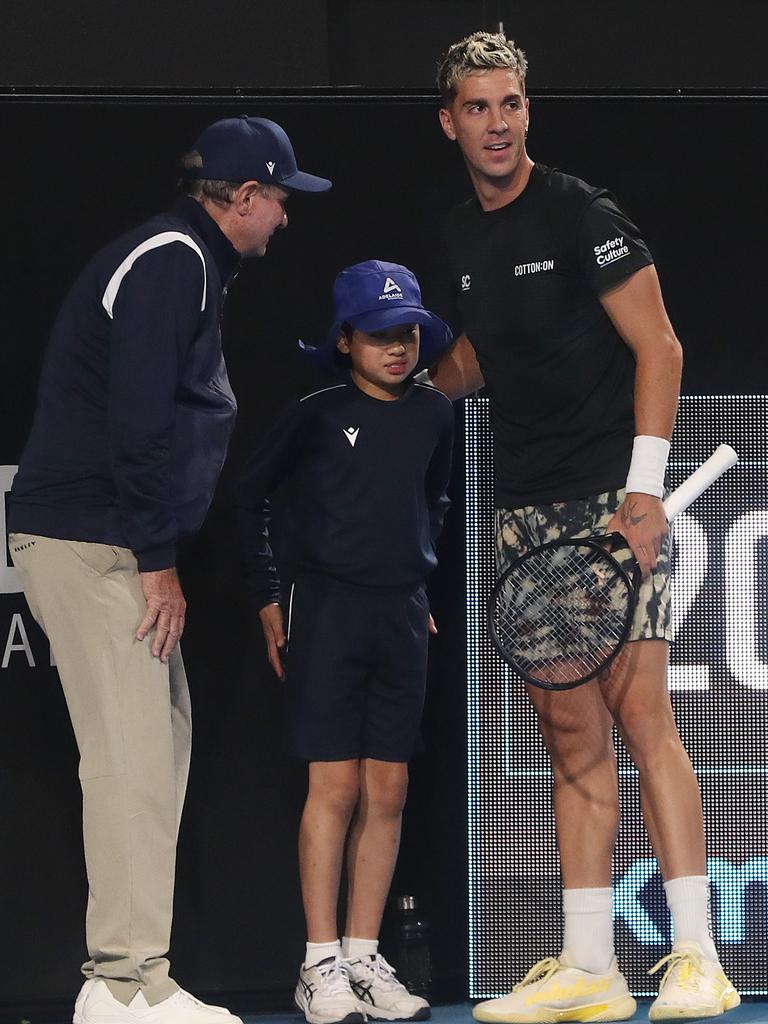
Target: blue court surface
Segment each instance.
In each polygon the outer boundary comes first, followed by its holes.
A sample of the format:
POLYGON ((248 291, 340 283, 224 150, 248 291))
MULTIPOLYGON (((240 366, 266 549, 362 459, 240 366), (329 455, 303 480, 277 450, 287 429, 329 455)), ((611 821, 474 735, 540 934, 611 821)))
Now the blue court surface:
MULTIPOLYGON (((751 1002, 745 1001, 737 1008, 716 1019, 724 1024, 768 1024, 768 1002, 751 1002)), ((433 1007, 431 1020, 436 1024, 472 1024, 471 1003, 459 1003, 433 1007)), ((250 1015, 240 1014, 245 1024, 303 1024, 303 1018, 297 1014, 283 1013, 285 1014, 264 1014, 250 1015)), ((638 1010, 631 1022, 647 1024, 650 999, 638 1002, 638 1010)), ((711 1020, 713 1018, 695 1018, 700 1021, 711 1020)))

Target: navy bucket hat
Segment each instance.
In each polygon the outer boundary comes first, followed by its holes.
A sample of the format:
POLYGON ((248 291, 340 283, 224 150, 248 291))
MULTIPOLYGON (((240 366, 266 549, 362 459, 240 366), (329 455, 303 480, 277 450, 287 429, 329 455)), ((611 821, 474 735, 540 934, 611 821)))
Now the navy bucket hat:
POLYGON ((237 183, 255 181, 265 184, 275 184, 287 189, 310 192, 324 192, 332 187, 331 181, 299 170, 291 142, 282 127, 269 119, 244 115, 218 121, 205 128, 192 147, 202 157, 202 167, 184 168, 184 178, 219 180, 237 183))
POLYGON ((452 341, 452 332, 446 323, 423 307, 419 284, 414 274, 406 266, 382 261, 369 260, 344 269, 336 278, 333 291, 334 309, 334 320, 324 344, 314 347, 299 341, 300 347, 315 364, 327 371, 338 369, 347 359, 336 348, 343 323, 368 333, 382 330, 397 325, 415 323, 420 325, 420 348, 416 370, 432 365, 452 341))

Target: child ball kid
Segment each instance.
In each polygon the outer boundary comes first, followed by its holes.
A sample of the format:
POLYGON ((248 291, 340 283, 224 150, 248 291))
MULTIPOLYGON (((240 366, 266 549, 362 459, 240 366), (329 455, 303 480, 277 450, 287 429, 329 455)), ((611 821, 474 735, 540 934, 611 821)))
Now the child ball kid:
POLYGON ((410 758, 417 735, 425 693, 428 634, 436 631, 427 602, 424 580, 436 564, 435 545, 447 506, 453 426, 452 404, 434 388, 413 381, 414 373, 433 362, 452 340, 447 325, 423 307, 418 282, 410 270, 398 264, 370 260, 342 270, 334 285, 334 321, 324 345, 304 351, 320 365, 339 372, 339 381, 290 405, 252 455, 240 478, 236 497, 249 596, 259 611, 271 666, 286 685, 290 739, 295 753, 309 763, 309 785, 299 833, 300 875, 308 938, 294 999, 310 1024, 361 1024, 365 1020, 424 1020, 431 1014, 427 1001, 406 991, 378 948, 379 928, 397 857, 410 758), (289 489, 292 561, 297 578, 283 596, 268 537, 269 495, 284 483, 289 489), (345 933, 338 935, 337 918, 341 871, 346 858, 348 885, 345 933))

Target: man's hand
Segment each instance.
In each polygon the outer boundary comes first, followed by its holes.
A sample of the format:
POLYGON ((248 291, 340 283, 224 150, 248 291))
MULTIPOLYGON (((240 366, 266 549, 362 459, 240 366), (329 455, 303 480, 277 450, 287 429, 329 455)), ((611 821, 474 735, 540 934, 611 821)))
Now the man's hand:
POLYGON ((437 635, 438 631, 435 622, 431 613, 429 613, 428 622, 428 630, 429 634, 433 635, 437 635))
POLYGON ((282 664, 281 653, 285 646, 286 641, 285 637, 282 610, 279 604, 271 603, 262 608, 259 613, 267 648, 268 660, 279 680, 285 680, 285 672, 282 664))
POLYGON ((642 576, 646 577, 654 568, 663 543, 669 531, 669 527, 661 499, 644 493, 628 493, 625 499, 608 524, 607 532, 618 532, 625 537, 640 567, 642 576))
POLYGON ((175 567, 157 571, 140 573, 141 584, 147 603, 147 612, 135 635, 138 640, 143 640, 154 626, 154 635, 151 647, 151 654, 166 664, 171 653, 177 645, 184 629, 186 604, 175 567))

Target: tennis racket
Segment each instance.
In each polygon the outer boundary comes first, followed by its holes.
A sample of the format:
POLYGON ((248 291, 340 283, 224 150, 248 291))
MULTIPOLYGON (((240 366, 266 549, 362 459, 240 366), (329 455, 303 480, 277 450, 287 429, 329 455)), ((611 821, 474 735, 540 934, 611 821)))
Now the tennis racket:
MULTIPOLYGON (((496 583, 488 605, 488 620, 491 639, 503 658, 526 681, 546 690, 567 690, 583 684, 605 669, 617 655, 629 636, 640 584, 640 570, 620 533, 554 541, 535 548, 514 560, 496 583), (623 548, 621 560, 607 547, 623 548)), ((670 522, 738 460, 734 449, 722 444, 691 476, 664 501, 664 509, 670 522)))

